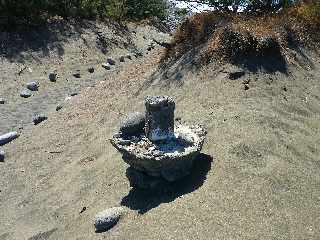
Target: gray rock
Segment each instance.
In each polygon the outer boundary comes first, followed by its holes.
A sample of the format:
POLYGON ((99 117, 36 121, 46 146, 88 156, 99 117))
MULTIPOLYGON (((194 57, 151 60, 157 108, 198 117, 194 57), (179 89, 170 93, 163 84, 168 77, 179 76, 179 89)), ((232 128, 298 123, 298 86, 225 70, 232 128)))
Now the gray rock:
POLYGON ((122 55, 119 59, 120 62, 125 62, 125 57, 123 56, 122 55))
POLYGON ((244 84, 244 90, 246 90, 246 91, 250 89, 249 85, 248 84, 244 84))
POLYGON ((5 152, 4 151, 0 149, 0 162, 4 162, 5 156, 5 152))
POLYGON ((132 56, 131 55, 127 55, 126 58, 130 60, 132 60, 132 56))
POLYGON ((63 106, 64 105, 60 104, 56 107, 56 111, 60 111, 63 107, 63 106))
POLYGON ((133 135, 137 134, 142 133, 144 132, 145 122, 145 113, 135 112, 130 114, 123 120, 122 121, 120 125, 120 132, 124 135, 133 135))
POLYGON ((107 209, 101 212, 96 215, 94 221, 94 225, 96 229, 97 232, 103 232, 107 231, 116 225, 125 211, 124 208, 120 207, 116 207, 108 209, 107 209))
POLYGON ((25 89, 20 92, 20 96, 24 98, 28 98, 32 96, 32 94, 30 90, 29 89, 25 89))
POLYGON ((49 75, 49 80, 52 82, 56 82, 58 77, 58 74, 55 72, 51 72, 49 75))
POLYGON ((95 69, 92 67, 90 68, 88 68, 88 72, 90 73, 94 73, 95 69))
POLYGON ((140 51, 138 51, 134 54, 135 58, 138 58, 143 56, 143 53, 140 51))
POLYGON ((111 70, 111 66, 109 64, 105 63, 103 63, 102 66, 104 68, 107 70, 111 70))
POLYGON ((80 70, 78 70, 72 75, 76 78, 81 78, 81 75, 80 70))
POLYGON ((37 125, 46 120, 47 120, 47 116, 46 116, 43 114, 38 114, 34 116, 33 121, 34 125, 37 125))
POLYGON ((113 59, 109 58, 108 58, 106 62, 110 65, 115 65, 116 63, 113 59))
POLYGON ((0 136, 0 146, 2 146, 14 140, 19 137, 19 134, 16 132, 11 132, 0 136))
POLYGON ((31 91, 38 91, 39 87, 39 84, 36 82, 29 82, 31 83, 27 83, 26 87, 31 91))
POLYGON ((5 104, 7 102, 2 98, 0 98, 0 104, 5 104))

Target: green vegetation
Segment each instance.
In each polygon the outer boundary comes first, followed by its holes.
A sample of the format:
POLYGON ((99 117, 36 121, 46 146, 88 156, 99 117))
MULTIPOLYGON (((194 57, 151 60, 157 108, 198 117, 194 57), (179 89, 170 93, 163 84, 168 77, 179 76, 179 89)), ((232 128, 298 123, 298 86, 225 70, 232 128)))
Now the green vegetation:
POLYGON ((0 25, 12 26, 18 24, 33 24, 58 16, 65 18, 69 17, 93 19, 100 18, 113 18, 117 20, 128 19, 141 19, 155 16, 163 19, 166 15, 166 5, 164 0, 0 0, 0 25))

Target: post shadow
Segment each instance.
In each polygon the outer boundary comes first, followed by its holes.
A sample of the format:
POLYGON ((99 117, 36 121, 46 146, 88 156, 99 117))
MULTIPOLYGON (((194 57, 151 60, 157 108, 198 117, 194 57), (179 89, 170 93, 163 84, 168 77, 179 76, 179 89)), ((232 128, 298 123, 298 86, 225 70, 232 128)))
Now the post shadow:
POLYGON ((181 196, 192 192, 200 188, 204 183, 206 179, 207 174, 211 169, 213 161, 213 157, 209 155, 201 153, 195 161, 191 173, 187 176, 175 182, 171 183, 167 183, 163 184, 156 189, 152 191, 135 188, 131 189, 127 196, 124 197, 121 202, 121 205, 129 208, 133 210, 137 210, 139 214, 143 214, 154 208, 158 207, 161 203, 168 203, 173 201, 177 198, 181 196))

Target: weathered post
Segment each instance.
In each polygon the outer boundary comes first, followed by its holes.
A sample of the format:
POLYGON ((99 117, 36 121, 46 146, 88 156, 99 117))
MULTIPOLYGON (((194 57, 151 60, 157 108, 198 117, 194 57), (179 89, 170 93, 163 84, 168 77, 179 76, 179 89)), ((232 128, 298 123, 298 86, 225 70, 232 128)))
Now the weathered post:
POLYGON ((145 101, 146 111, 146 118, 145 133, 148 139, 152 141, 156 141, 169 139, 174 137, 174 117, 175 103, 172 97, 164 96, 157 96, 155 97, 147 97, 145 101))

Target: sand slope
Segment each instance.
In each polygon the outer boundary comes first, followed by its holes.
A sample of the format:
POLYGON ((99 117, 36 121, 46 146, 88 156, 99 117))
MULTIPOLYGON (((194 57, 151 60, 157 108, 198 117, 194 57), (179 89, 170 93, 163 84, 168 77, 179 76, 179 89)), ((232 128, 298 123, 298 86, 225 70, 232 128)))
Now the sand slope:
POLYGON ((179 86, 163 87, 145 85, 157 67, 161 48, 145 57, 125 66, 122 71, 105 76, 105 81, 92 88, 83 90, 80 95, 72 99, 69 105, 60 112, 51 114, 48 121, 38 126, 26 129, 20 138, 3 148, 8 156, 4 163, 0 163, 0 239, 216 239, 318 239, 320 234, 320 112, 319 57, 309 55, 314 65, 311 69, 295 66, 288 67, 288 73, 248 72, 238 80, 229 80, 228 75, 233 66, 210 64, 198 72, 182 72, 179 86), (203 153, 197 161, 194 171, 190 177, 174 185, 168 193, 156 196, 130 189, 125 174, 126 165, 108 140, 116 128, 121 117, 128 112, 143 109, 143 97, 153 94, 166 94, 175 97, 177 108, 176 115, 186 122, 203 124, 209 130, 203 153), (95 214, 101 210, 120 205, 128 207, 129 211, 110 232, 98 234, 94 232, 92 220, 95 214), (244 81, 249 83, 249 90, 244 90, 244 81), (84 206, 87 210, 80 213, 84 206))

